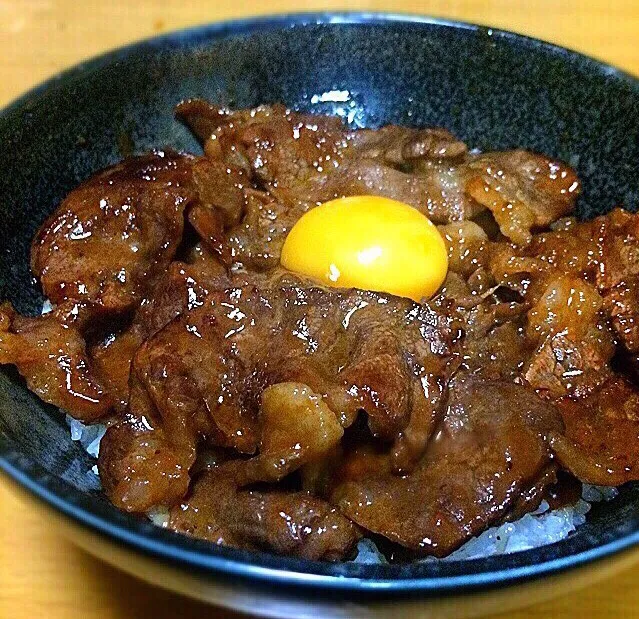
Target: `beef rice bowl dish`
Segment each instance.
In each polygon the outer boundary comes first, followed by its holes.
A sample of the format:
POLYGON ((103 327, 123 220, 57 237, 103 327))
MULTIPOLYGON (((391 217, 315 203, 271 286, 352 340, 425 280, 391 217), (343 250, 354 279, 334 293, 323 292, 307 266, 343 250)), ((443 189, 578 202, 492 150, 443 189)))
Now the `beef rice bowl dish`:
POLYGON ((41 227, 31 246, 31 267, 48 300, 41 316, 20 316, 8 302, 0 306, 0 363, 15 365, 33 393, 67 413, 72 432, 95 456, 102 489, 113 505, 172 530, 223 545, 325 561, 399 562, 480 556, 529 548, 564 538, 583 522, 591 500, 614 497, 616 486, 639 479, 639 216, 619 208, 587 222, 573 217, 581 182, 568 164, 525 150, 477 152, 443 129, 388 126, 377 129, 351 129, 338 118, 300 113, 275 104, 234 111, 198 99, 177 106, 176 114, 202 142, 203 155, 160 150, 128 158, 90 178, 70 193, 41 227))

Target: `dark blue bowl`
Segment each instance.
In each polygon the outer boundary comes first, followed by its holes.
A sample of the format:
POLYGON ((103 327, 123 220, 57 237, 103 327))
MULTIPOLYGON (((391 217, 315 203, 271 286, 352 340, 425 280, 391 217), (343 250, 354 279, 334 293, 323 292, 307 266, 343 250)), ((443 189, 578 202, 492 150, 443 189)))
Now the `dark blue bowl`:
MULTIPOLYGON (((28 269, 28 248, 37 227, 68 191, 91 174, 127 154, 164 146, 194 151, 199 148, 187 130, 173 120, 172 109, 183 98, 200 96, 238 108, 279 100, 297 109, 341 115, 354 125, 373 126, 388 123, 444 126, 476 148, 496 149, 520 146, 563 158, 576 166, 585 186, 578 213, 586 218, 621 204, 634 209, 639 203, 639 82, 620 71, 570 51, 521 36, 475 26, 407 16, 354 14, 307 14, 213 24, 148 40, 79 65, 26 94, 0 114, 0 299, 9 299, 21 312, 38 313, 43 298, 28 269)), ((639 489, 630 486, 612 503, 594 507, 586 524, 566 541, 524 553, 472 561, 383 566, 318 563, 218 547, 167 532, 115 510, 99 493, 93 476, 87 474, 93 463, 70 438, 62 416, 29 393, 15 373, 5 368, 0 375, 0 469, 72 526, 79 541, 124 567, 160 584, 240 607, 271 615, 300 613, 305 601, 317 605, 352 601, 351 609, 376 607, 390 599, 418 599, 524 581, 582 565, 635 546, 639 540, 639 489), (302 606, 280 606, 293 599, 302 600, 302 606), (195 580, 210 593, 193 592, 195 580)))

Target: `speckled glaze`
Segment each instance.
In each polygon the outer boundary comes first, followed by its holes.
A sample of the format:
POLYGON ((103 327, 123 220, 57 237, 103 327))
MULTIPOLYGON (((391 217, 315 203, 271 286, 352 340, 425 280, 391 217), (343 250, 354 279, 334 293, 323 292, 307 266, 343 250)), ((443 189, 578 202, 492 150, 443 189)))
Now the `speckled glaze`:
MULTIPOLYGON (((445 126, 473 147, 484 149, 523 147, 565 159, 576 167, 585 187, 578 214, 586 218, 621 204, 633 210, 639 208, 639 82, 619 71, 569 51, 523 37, 478 27, 403 16, 343 15, 286 16, 206 26, 145 41, 74 68, 28 94, 0 114, 0 300, 10 299, 21 312, 36 313, 43 300, 27 266, 29 243, 39 225, 68 191, 95 171, 130 153, 166 146, 194 151, 199 149, 187 130, 173 119, 172 109, 180 99, 200 96, 238 108, 279 101, 295 108, 339 115, 358 127, 394 123, 445 126)), ((279 595, 304 596, 313 604, 330 590, 332 600, 348 599, 375 603, 396 595, 426 596, 516 582, 564 570, 636 545, 639 541, 639 488, 627 487, 613 504, 594 507, 586 524, 568 540, 536 550, 503 557, 461 562, 384 566, 315 563, 216 547, 172 534, 119 512, 99 496, 94 477, 87 472, 94 463, 71 441, 62 416, 30 394, 13 371, 4 367, 0 375, 0 469, 87 533, 87 527, 105 543, 157 559, 158 570, 169 561, 172 569, 196 572, 200 578, 240 585, 268 598, 277 583, 279 595)))

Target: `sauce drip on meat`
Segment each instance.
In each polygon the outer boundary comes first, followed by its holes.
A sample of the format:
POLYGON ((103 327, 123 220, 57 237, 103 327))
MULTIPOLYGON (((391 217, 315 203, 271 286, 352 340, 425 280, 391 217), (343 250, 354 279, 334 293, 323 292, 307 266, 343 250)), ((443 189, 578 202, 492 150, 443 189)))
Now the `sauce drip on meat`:
POLYGON ((32 245, 31 265, 54 309, 43 317, 20 317, 7 302, 0 306, 0 363, 15 364, 33 392, 80 420, 108 424, 97 463, 105 493, 116 506, 134 513, 166 508, 171 529, 220 544, 318 560, 348 560, 362 534, 380 535, 405 558, 446 555, 489 526, 521 517, 546 499, 553 504, 575 495, 575 479, 606 486, 639 479, 639 217, 621 209, 584 223, 571 217, 580 186, 576 173, 562 162, 522 150, 476 153, 445 130, 390 126, 375 130, 351 130, 338 119, 297 113, 278 105, 233 111, 194 99, 178 105, 176 114, 202 142, 204 156, 158 151, 130 159, 99 173, 72 191, 40 229, 32 245), (383 196, 410 204, 437 224, 448 251, 449 273, 439 293, 423 303, 365 290, 324 288, 279 267, 285 236, 304 213, 325 201, 355 195, 383 196))

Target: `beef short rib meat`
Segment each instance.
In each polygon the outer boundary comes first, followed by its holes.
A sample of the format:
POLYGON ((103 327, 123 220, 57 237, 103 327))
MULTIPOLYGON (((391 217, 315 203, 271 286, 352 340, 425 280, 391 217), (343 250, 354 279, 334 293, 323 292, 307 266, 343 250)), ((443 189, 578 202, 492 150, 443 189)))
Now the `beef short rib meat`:
POLYGON ((504 235, 517 244, 526 245, 532 238, 531 230, 545 227, 561 217, 572 212, 581 186, 574 170, 561 162, 523 150, 480 154, 466 163, 466 193, 491 212, 504 235))
POLYGON ((444 557, 471 537, 500 519, 513 507, 521 492, 528 487, 550 462, 551 452, 545 437, 551 431, 562 432, 561 416, 554 406, 544 403, 528 388, 507 382, 458 379, 452 389, 444 419, 439 430, 432 440, 422 461, 416 470, 404 477, 389 475, 348 482, 337 488, 333 496, 343 513, 364 528, 386 537, 420 554, 444 557))
POLYGON ((553 437, 553 448, 561 465, 582 481, 598 485, 620 485, 629 481, 639 480, 639 394, 626 378, 613 375, 603 386, 586 397, 579 400, 568 397, 559 400, 557 404, 566 426, 565 434, 553 437))
POLYGON ((195 198, 190 180, 192 157, 166 152, 158 152, 129 159, 96 175, 72 191, 43 225, 33 241, 31 263, 33 271, 40 279, 45 295, 55 304, 70 300, 91 304, 106 314, 116 314, 132 310, 166 269, 182 238, 184 208, 195 198))
POLYGON ((114 505, 126 511, 135 512, 145 512, 158 505, 170 505, 178 502, 187 492, 190 478, 188 472, 194 460, 194 452, 180 445, 174 446, 167 439, 161 427, 151 427, 149 419, 141 415, 137 418, 132 415, 128 415, 108 429, 100 444, 100 456, 98 460, 98 469, 104 491, 114 505))
POLYGON ((561 162, 522 150, 477 154, 470 154, 465 145, 444 129, 413 129, 391 126, 378 130, 351 130, 337 118, 302 114, 278 105, 235 111, 222 108, 200 100, 189 100, 176 107, 176 115, 189 126, 203 144, 207 156, 224 174, 211 176, 216 195, 226 196, 219 216, 209 210, 207 218, 201 208, 195 209, 191 218, 204 239, 221 256, 252 268, 269 269, 277 263, 284 236, 307 210, 332 199, 357 195, 383 196, 410 204, 439 224, 472 219, 487 209, 498 223, 503 235, 524 246, 531 240, 532 231, 546 227, 556 219, 572 212, 580 184, 573 170, 561 162), (243 200, 245 209, 242 219, 231 224, 228 216, 229 208, 236 215, 243 200), (228 182, 219 184, 225 173, 228 182))
POLYGON ((44 315, 36 317, 26 317, 18 315, 9 304, 0 304, 0 364, 14 364, 25 379, 29 388, 45 401, 62 408, 76 418, 88 422, 97 420, 108 412, 113 401, 88 358, 85 341, 80 332, 87 313, 85 307, 67 303, 44 315))
POLYGON ((241 548, 274 552, 279 554, 313 560, 335 561, 348 558, 360 536, 356 526, 328 503, 303 492, 292 492, 272 490, 258 491, 238 491, 230 479, 214 469, 195 481, 192 493, 186 502, 171 509, 169 526, 174 530, 206 539, 217 544, 230 545, 241 548))
MULTIPOLYGON (((404 429, 419 426, 419 445, 413 445, 413 456, 418 458, 437 420, 441 390, 424 388, 439 381, 445 384, 451 368, 457 334, 446 315, 433 306, 364 291, 336 291, 288 286, 264 290, 249 286, 210 292, 203 303, 178 317, 141 345, 133 364, 134 381, 146 396, 130 400, 130 412, 137 420, 148 419, 153 427, 160 427, 171 448, 191 452, 199 441, 249 454, 259 451, 260 437, 273 436, 273 428, 262 427, 272 417, 260 414, 264 389, 285 382, 301 383, 320 396, 327 407, 317 419, 322 429, 327 429, 329 411, 346 428, 361 409, 367 412, 372 433, 387 441, 399 440, 404 429), (364 342, 386 330, 388 348, 369 354, 364 342)), ((266 464, 277 441, 270 441, 265 453, 258 455, 260 466, 266 464)), ((284 398, 293 415, 302 409, 284 398)), ((296 451, 292 448, 285 458, 296 460, 296 451)), ((299 441, 304 443, 302 426, 299 441)))
POLYGON ((312 392, 306 385, 299 383, 284 382, 269 386, 262 392, 261 399, 260 419, 261 433, 259 447, 259 455, 247 461, 242 460, 234 461, 222 466, 230 472, 238 485, 244 486, 259 482, 276 482, 303 466, 321 460, 340 443, 344 431, 337 416, 327 405, 321 396, 312 392))

